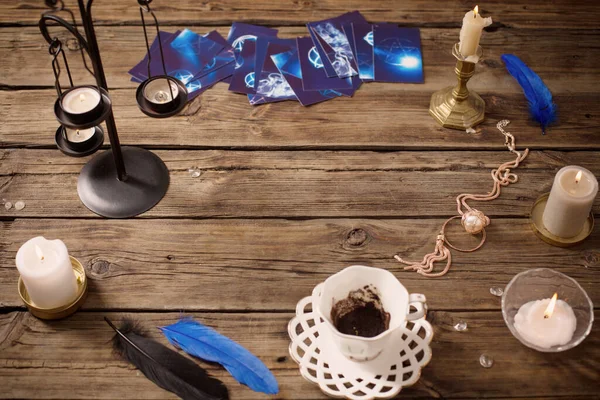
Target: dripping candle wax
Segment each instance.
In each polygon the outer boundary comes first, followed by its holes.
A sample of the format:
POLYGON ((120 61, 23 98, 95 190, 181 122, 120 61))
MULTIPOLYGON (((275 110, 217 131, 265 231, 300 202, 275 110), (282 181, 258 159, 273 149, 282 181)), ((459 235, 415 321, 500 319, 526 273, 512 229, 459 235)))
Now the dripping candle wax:
POLYGON ((477 6, 475 6, 474 10, 467 12, 463 19, 463 24, 460 33, 460 37, 459 50, 462 56, 466 58, 470 56, 476 55, 484 26, 485 27, 492 23, 492 18, 483 18, 480 14, 477 6))

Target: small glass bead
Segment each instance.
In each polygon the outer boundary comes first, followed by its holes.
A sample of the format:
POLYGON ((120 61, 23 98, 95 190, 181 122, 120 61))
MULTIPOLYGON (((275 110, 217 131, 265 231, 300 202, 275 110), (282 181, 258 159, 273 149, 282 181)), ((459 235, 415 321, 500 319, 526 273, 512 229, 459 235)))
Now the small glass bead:
POLYGON ((494 362, 493 358, 492 357, 487 355, 488 354, 481 354, 481 355, 479 359, 480 365, 485 368, 490 368, 493 366, 494 362))
POLYGON ((21 210, 25 208, 25 203, 22 201, 17 201, 14 206, 16 210, 21 210))
POLYGON ((503 288, 499 287, 494 287, 490 288, 490 293, 495 296, 499 297, 503 295, 503 288))
POLYGON ((201 171, 198 168, 194 167, 193 168, 189 168, 188 171, 190 175, 192 178, 196 178, 200 176, 201 175, 201 171))
POLYGON ((12 207, 13 206, 11 202, 8 202, 4 203, 4 205, 6 210, 10 210, 12 207))
POLYGON ((461 332, 467 330, 467 323, 464 321, 460 321, 454 325, 454 329, 457 331, 461 332))

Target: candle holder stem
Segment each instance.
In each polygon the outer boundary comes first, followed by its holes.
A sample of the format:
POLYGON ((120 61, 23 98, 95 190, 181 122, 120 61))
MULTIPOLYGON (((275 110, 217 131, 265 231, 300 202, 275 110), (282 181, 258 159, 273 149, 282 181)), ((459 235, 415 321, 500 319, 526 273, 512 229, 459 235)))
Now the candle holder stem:
MULTIPOLYGON (((462 130, 475 126, 484 121, 485 108, 485 104, 483 100, 477 93, 468 90, 467 83, 474 74, 476 62, 468 61, 460 54, 457 43, 453 49, 453 54, 457 60, 455 71, 458 81, 456 86, 451 86, 435 92, 432 96, 429 111, 430 115, 443 127, 448 128, 462 130)), ((481 57, 482 51, 480 47, 478 47, 476 58, 481 57)))

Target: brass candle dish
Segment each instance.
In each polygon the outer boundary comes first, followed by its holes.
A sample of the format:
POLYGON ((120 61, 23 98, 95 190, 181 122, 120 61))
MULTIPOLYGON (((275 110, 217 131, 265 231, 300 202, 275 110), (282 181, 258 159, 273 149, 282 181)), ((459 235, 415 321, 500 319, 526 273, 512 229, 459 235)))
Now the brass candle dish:
POLYGON ((467 85, 468 80, 474 75, 476 62, 482 57, 482 49, 478 45, 476 55, 468 58, 463 57, 459 50, 459 43, 454 45, 452 53, 457 60, 455 70, 458 80, 457 86, 447 87, 434 93, 431 98, 429 113, 442 127, 461 130, 465 130, 479 124, 484 121, 485 107, 485 103, 481 97, 476 93, 468 90, 467 85))
POLYGON ((544 226, 543 219, 544 211, 549 197, 549 193, 545 193, 535 201, 530 213, 530 224, 533 231, 540 239, 549 244, 558 247, 568 247, 575 246, 581 243, 592 234, 594 226, 594 219, 593 212, 591 212, 586 220, 582 230, 578 235, 568 238, 564 238, 553 234, 544 226))
POLYGON ((55 320, 65 318, 76 312, 84 302, 87 295, 88 288, 85 270, 82 264, 74 257, 70 256, 70 260, 77 283, 77 294, 73 301, 68 304, 53 308, 41 308, 35 305, 31 300, 24 283, 20 276, 18 282, 18 289, 21 300, 24 302, 31 314, 40 319, 47 320, 55 320))

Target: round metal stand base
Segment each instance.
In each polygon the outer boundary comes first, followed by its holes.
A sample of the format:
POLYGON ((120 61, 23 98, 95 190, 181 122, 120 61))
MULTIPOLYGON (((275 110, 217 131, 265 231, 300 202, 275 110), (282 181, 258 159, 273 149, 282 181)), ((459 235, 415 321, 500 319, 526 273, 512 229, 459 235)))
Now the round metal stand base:
POLYGON ((110 218, 126 218, 135 216, 152 208, 164 197, 169 185, 169 173, 163 161, 152 152, 137 147, 123 147, 122 152, 128 179, 124 181, 118 181, 116 169, 111 149, 94 157, 84 166, 78 179, 78 193, 81 200, 86 207, 96 214, 110 218))
POLYGON ((545 242, 554 246, 561 247, 567 247, 574 246, 583 242, 586 238, 590 236, 593 231, 594 225, 594 221, 593 212, 590 213, 581 232, 577 236, 569 238, 565 238, 554 235, 546 229, 543 223, 543 215, 549 195, 549 193, 546 193, 538 198, 531 209, 530 220, 532 229, 537 236, 545 242))

